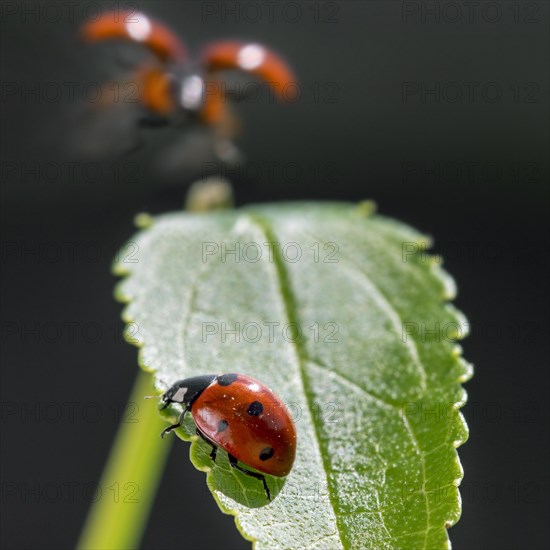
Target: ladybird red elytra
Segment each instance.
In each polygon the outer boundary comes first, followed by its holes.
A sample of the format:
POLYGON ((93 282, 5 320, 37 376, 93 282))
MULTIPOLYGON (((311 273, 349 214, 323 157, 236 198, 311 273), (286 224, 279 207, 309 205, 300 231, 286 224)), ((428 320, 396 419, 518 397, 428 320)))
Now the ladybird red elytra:
POLYGON ((288 475, 294 462, 296 447, 296 430, 288 409, 280 398, 262 383, 246 374, 226 373, 219 375, 204 375, 177 381, 162 396, 162 410, 172 403, 180 403, 184 407, 177 423, 165 429, 162 433, 162 437, 181 425, 187 412, 190 412, 196 425, 197 434, 212 447, 210 458, 215 461, 218 446, 227 452, 230 465, 247 475, 261 480, 268 500, 272 499, 264 474, 280 477, 288 475), (239 462, 255 470, 241 466, 239 462))

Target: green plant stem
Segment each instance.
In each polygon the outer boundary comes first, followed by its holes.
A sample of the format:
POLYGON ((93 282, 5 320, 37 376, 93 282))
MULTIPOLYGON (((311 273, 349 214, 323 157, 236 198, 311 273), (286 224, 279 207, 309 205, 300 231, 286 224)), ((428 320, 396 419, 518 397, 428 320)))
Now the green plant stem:
POLYGON ((128 418, 121 423, 100 483, 101 492, 97 501, 93 503, 77 546, 79 550, 133 549, 139 545, 171 445, 171 439, 162 440, 159 435, 165 425, 158 413, 155 401, 144 402, 143 397, 154 393, 150 374, 140 370, 135 382, 129 402, 137 403, 139 410, 137 421, 128 418))

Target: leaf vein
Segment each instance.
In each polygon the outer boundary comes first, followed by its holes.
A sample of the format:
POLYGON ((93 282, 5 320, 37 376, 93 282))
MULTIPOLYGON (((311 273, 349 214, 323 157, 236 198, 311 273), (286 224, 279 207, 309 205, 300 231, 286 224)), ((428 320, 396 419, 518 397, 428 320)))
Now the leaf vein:
MULTIPOLYGON (((420 358, 417 345, 413 338, 403 340, 402 335, 403 326, 401 317, 399 313, 388 298, 373 282, 369 274, 354 261, 346 255, 339 252, 339 256, 355 271, 361 276, 360 280, 369 290, 371 296, 392 323, 393 328, 399 339, 406 347, 419 374, 422 392, 427 389, 427 380, 426 369, 420 358)), ((302 231, 303 233, 325 245, 329 243, 314 235, 302 231)))
MULTIPOLYGON (((280 251, 276 249, 273 255, 276 279, 278 283, 283 310, 289 323, 298 323, 298 317, 296 313, 296 300, 293 294, 289 281, 289 276, 284 264, 284 260, 281 255, 280 251)), ((311 392, 308 388, 308 380, 305 365, 308 359, 306 350, 300 340, 288 342, 294 351, 295 356, 300 375, 302 390, 305 400, 308 404, 309 411, 313 405, 310 396, 311 392)), ((327 462, 326 454, 321 451, 322 444, 318 426, 312 417, 311 422, 316 440, 317 451, 320 457, 324 470, 329 498, 335 518, 335 526, 343 548, 345 546, 340 529, 336 512, 336 508, 329 478, 329 474, 330 468, 327 462)), ((257 215, 248 214, 249 221, 258 228, 270 242, 276 242, 274 232, 269 225, 266 220, 257 215)))

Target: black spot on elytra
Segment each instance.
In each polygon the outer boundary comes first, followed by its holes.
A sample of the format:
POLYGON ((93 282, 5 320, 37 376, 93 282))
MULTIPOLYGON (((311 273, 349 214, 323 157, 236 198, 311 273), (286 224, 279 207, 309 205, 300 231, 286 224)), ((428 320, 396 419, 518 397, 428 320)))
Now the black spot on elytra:
POLYGON ((259 457, 261 461, 265 461, 269 459, 273 456, 275 450, 271 447, 267 447, 261 450, 259 457))
POLYGON ((263 406, 260 402, 256 401, 250 403, 247 409, 247 413, 252 416, 259 416, 263 411, 263 406))
POLYGON ((218 433, 226 430, 228 426, 228 422, 224 420, 220 420, 218 423, 217 429, 218 433))
POLYGON ((229 374, 224 374, 218 377, 217 380, 218 384, 222 386, 228 386, 238 379, 238 375, 234 373, 227 373, 229 374))

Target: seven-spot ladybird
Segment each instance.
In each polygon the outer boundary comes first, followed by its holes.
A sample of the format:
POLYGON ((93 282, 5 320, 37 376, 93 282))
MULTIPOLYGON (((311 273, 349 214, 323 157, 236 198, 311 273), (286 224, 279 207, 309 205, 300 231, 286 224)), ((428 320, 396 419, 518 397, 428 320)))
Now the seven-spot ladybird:
POLYGON ((145 64, 134 73, 133 81, 139 83, 139 101, 152 114, 162 119, 176 114, 193 115, 202 123, 215 128, 225 137, 232 137, 238 127, 228 109, 227 100, 228 91, 218 75, 221 71, 236 70, 261 78, 272 89, 275 97, 284 100, 284 89, 295 80, 292 71, 280 57, 260 44, 229 41, 215 42, 205 47, 198 60, 190 62, 187 57, 187 49, 178 36, 160 22, 153 20, 141 12, 113 12, 105 12, 97 20, 85 24, 82 30, 82 37, 89 42, 111 39, 123 40, 144 46, 154 54, 157 62, 145 64))
POLYGON ((165 429, 162 434, 163 436, 181 425, 186 413, 190 411, 197 427, 196 433, 212 447, 210 457, 215 460, 218 446, 227 452, 230 465, 247 475, 262 480, 267 499, 271 500, 270 492, 263 473, 280 477, 286 476, 290 471, 295 457, 296 443, 296 434, 295 427, 287 407, 273 392, 260 382, 243 374, 228 373, 220 375, 204 375, 178 381, 162 395, 163 409, 172 403, 181 403, 184 407, 177 423, 165 429), (256 470, 252 471, 239 465, 238 461, 256 470))

